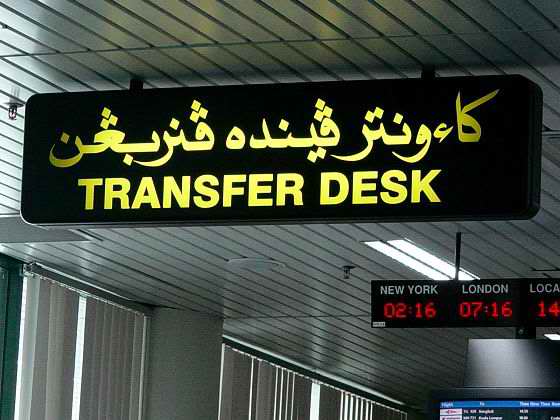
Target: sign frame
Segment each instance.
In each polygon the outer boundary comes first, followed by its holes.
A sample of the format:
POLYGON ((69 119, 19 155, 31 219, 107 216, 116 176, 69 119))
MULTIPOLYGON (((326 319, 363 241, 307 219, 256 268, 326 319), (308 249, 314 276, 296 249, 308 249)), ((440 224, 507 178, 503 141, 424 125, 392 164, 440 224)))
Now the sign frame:
POLYGON ((27 103, 21 207, 21 217, 30 224, 65 227, 271 224, 525 219, 534 216, 539 209, 541 165, 542 92, 537 85, 518 75, 420 79, 331 82, 158 89, 33 95, 27 103), (152 146, 151 141, 137 142, 137 138, 147 138, 153 127, 152 138, 175 152, 166 168, 146 167, 165 157, 161 155, 146 161, 138 158, 152 146), (213 115, 226 115, 213 126, 221 148, 201 161, 178 149, 202 150, 202 143, 210 138, 213 115), (163 141, 166 134, 179 132, 179 106, 187 108, 193 101, 184 118, 197 142, 163 141), (235 128, 246 134, 251 153, 241 154, 232 134, 235 128), (386 126, 397 125, 402 134, 396 135, 380 123, 384 109, 389 116, 386 126), (311 136, 297 135, 298 144, 289 142, 311 121, 311 136), (494 194, 481 192, 478 185, 485 180, 494 186, 494 194), (298 148, 311 138, 313 142, 306 159, 298 148), (335 203, 338 189, 344 189, 345 182, 350 184, 341 203, 335 203), (254 98, 266 98, 272 105, 263 112, 254 98), (187 206, 178 198, 177 188, 190 193, 187 206), (523 122, 518 132, 510 131, 510 118, 523 122), (420 109, 438 105, 446 117, 420 109), (247 163, 234 166, 226 152, 247 163), (501 158, 513 144, 516 157, 501 158), (338 135, 336 148, 332 150, 325 145, 338 135), (414 152, 400 153, 402 145, 414 147, 414 152), (280 121, 274 132, 265 121, 280 121), (515 98, 521 101, 519 108, 508 108, 515 98), (494 170, 502 181, 487 179, 494 170), (370 97, 358 98, 358 92, 372 92, 370 97), (95 117, 101 120, 102 131, 93 122, 95 117), (135 142, 122 142, 130 133, 135 142), (470 169, 470 185, 463 175, 470 169), (218 204, 206 206, 215 196, 218 204), (399 102, 398 98, 409 98, 410 103, 399 102), (180 183, 188 176, 189 187, 180 183), (233 120, 226 113, 239 113, 233 120), (459 155, 449 164, 449 155, 459 155), (126 199, 117 193, 126 189, 126 199), (239 195, 248 202, 239 204, 239 195), (238 173, 248 165, 248 173, 238 173), (139 128, 133 119, 143 122, 139 128), (122 122, 126 129, 117 130, 122 122), (276 136, 283 130, 289 134, 276 136), (190 172, 181 172, 186 165, 190 172))

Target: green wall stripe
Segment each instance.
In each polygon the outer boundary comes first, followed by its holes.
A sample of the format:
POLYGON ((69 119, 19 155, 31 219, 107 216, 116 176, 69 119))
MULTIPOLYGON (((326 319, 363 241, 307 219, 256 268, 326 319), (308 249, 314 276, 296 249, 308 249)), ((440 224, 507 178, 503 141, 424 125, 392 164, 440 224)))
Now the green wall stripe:
POLYGON ((23 281, 22 264, 18 261, 0 254, 0 420, 13 420, 14 416, 15 395, 16 389, 19 336, 23 281))

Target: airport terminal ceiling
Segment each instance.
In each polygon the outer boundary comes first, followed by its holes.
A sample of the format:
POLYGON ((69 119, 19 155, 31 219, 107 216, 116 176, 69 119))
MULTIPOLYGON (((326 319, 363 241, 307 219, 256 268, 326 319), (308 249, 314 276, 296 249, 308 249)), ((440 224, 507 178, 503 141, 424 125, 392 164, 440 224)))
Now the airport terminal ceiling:
MULTIPOLYGON (((560 277, 560 30, 560 2, 553 0, 190 0, 186 1, 114 0, 0 0, 0 253, 44 265, 141 302, 196 310, 225 317, 225 334, 355 382, 422 409, 429 389, 461 386, 468 338, 507 338, 515 336, 513 328, 467 329, 372 329, 370 325, 370 280, 422 279, 418 273, 365 245, 365 241, 387 241, 405 238, 452 262, 457 230, 463 233, 462 267, 480 278, 560 277), (44 229, 26 225, 19 218, 25 106, 19 107, 16 120, 8 119, 8 103, 24 103, 35 93, 128 89, 132 78, 142 79, 145 89, 188 86, 209 86, 420 77, 422 69, 434 68, 437 77, 520 74, 538 84, 543 91, 542 164, 541 210, 528 221, 310 224, 122 228, 44 229), (257 262, 272 259, 277 265, 264 270, 257 262), (258 259, 249 269, 236 259, 258 259)), ((560 329, 538 330, 538 335, 560 329)))

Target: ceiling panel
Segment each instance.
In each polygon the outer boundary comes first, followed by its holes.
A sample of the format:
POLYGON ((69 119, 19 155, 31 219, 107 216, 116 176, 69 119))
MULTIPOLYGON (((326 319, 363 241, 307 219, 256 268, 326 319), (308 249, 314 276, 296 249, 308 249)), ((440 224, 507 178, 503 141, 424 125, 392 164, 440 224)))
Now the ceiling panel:
MULTIPOLYGON (((161 7, 155 3, 149 3, 143 0, 131 1, 116 0, 116 4, 124 11, 136 17, 146 25, 162 32, 177 42, 187 44, 197 44, 210 42, 210 39, 200 31, 191 27, 187 22, 183 22, 174 15, 172 10, 161 7)), ((196 14, 192 13, 191 20, 196 20, 196 14)))
POLYGON ((472 21, 475 25, 473 26, 483 27, 492 32, 498 33, 504 31, 513 31, 519 28, 496 7, 490 1, 480 0, 452 0, 449 2, 454 5, 459 12, 469 16, 472 21))
MULTIPOLYGON (((6 46, 13 50, 17 51, 17 53, 44 53, 53 52, 53 50, 42 43, 33 40, 29 36, 19 32, 14 27, 10 26, 10 31, 2 31, 2 36, 0 39, 0 43, 4 46, 6 46)), ((0 13, 0 16, 6 16, 0 18, 0 24, 7 25, 8 18, 4 13, 0 13)))
POLYGON ((233 0, 0 0, 0 37, 0 216, 18 216, 21 181, 21 162, 25 107, 16 121, 8 121, 6 103, 14 96, 25 102, 33 93, 115 89, 127 89, 132 77, 142 78, 145 88, 418 77, 425 66, 434 66, 438 76, 500 74, 522 74, 541 85, 545 98, 541 212, 531 221, 485 222, 314 224, 310 225, 88 229, 89 240, 60 242, 69 232, 45 231, 43 235, 11 235, 8 242, 8 229, 0 230, 0 252, 31 262, 38 262, 138 301, 200 311, 225 318, 225 333, 361 384, 423 409, 427 392, 433 387, 461 385, 468 338, 513 337, 513 329, 378 330, 370 328, 370 281, 381 279, 416 279, 416 273, 367 247, 363 241, 407 238, 449 260, 453 260, 456 231, 463 232, 462 265, 480 277, 495 278, 554 275, 556 271, 537 273, 533 269, 556 270, 560 265, 560 136, 555 130, 560 130, 560 6, 549 0, 233 0), (270 271, 246 270, 227 263, 231 259, 247 257, 273 259, 282 265, 270 271), (342 266, 355 266, 346 277, 342 266))
POLYGON ((137 55, 133 52, 130 53, 125 51, 110 51, 108 52, 99 53, 102 57, 110 61, 115 65, 128 72, 130 79, 136 78, 149 80, 153 87, 163 88, 164 87, 178 87, 183 86, 179 80, 168 74, 166 70, 157 69, 157 63, 148 62, 137 55))
POLYGON ((242 57, 227 49, 222 47, 199 47, 195 49, 200 55, 216 65, 220 69, 232 77, 239 74, 238 78, 245 83, 253 84, 279 82, 273 77, 268 75, 259 68, 245 61, 242 57))
MULTIPOLYGON (((294 22, 264 3, 257 0, 230 0, 226 3, 248 18, 253 22, 258 22, 258 24, 265 27, 268 31, 272 33, 278 38, 284 40, 309 40, 313 37, 305 28, 298 25, 294 22)), ((242 39, 248 39, 244 35, 242 39)))
POLYGON ((492 0, 490 3, 504 15, 509 17, 518 27, 526 31, 531 31, 550 30, 555 28, 551 20, 546 16, 536 7, 531 4, 531 2, 524 0, 492 0))
MULTIPOLYGON (((101 72, 94 71, 76 60, 74 55, 46 55, 36 58, 45 64, 45 70, 41 73, 44 74, 56 68, 56 72, 54 76, 55 80, 60 79, 59 73, 72 77, 74 83, 78 83, 79 87, 71 90, 76 91, 84 89, 91 90, 108 90, 119 89, 122 87, 112 81, 101 72)), ((34 65, 41 66, 41 63, 33 63, 34 65)), ((69 86, 72 83, 64 83, 65 86, 69 86)))
POLYGON ((329 68, 324 66, 321 62, 317 62, 308 55, 300 52, 292 45, 285 43, 274 43, 266 46, 270 53, 291 67, 298 69, 298 73, 305 75, 306 79, 309 81, 331 81, 339 79, 329 68))
POLYGON ((255 42, 271 41, 280 38, 259 22, 251 19, 246 15, 238 10, 228 2, 224 2, 217 0, 191 0, 188 3, 206 15, 210 16, 222 25, 232 31, 242 36, 246 39, 255 42))
POLYGON ((397 78, 402 76, 397 68, 390 63, 385 61, 376 55, 370 50, 361 44, 353 40, 334 40, 332 41, 324 41, 323 44, 342 57, 351 62, 358 68, 361 74, 367 75, 366 77, 374 79, 397 78))
POLYGON ((395 68, 396 68, 402 77, 419 77, 422 69, 422 65, 416 58, 396 44, 396 40, 401 38, 396 38, 392 40, 381 38, 375 38, 373 39, 365 39, 357 41, 358 42, 386 63, 390 63, 395 68))
POLYGON ((25 59, 37 60, 32 57, 18 56, 19 57, 0 58, 0 64, 1 68, 0 79, 8 79, 8 84, 12 87, 9 92, 18 91, 18 88, 22 87, 24 89, 20 89, 24 94, 22 97, 24 101, 28 99, 25 95, 25 91, 31 91, 43 93, 56 92, 61 90, 59 87, 50 83, 41 75, 33 74, 26 69, 16 65, 10 60, 25 59))
POLYGON ((405 0, 377 0, 377 4, 379 8, 403 24, 408 29, 412 32, 423 35, 430 35, 445 34, 450 31, 442 25, 438 23, 426 9, 412 2, 405 0))
POLYGON ((265 74, 274 75, 274 79, 281 83, 299 82, 306 79, 305 75, 297 70, 294 66, 281 60, 262 47, 248 44, 240 44, 236 45, 229 45, 225 48, 237 57, 242 57, 249 64, 265 74))
POLYGON ((187 63, 189 67, 201 75, 204 75, 207 80, 214 84, 225 84, 230 85, 242 83, 239 76, 233 75, 228 70, 221 67, 199 52, 198 49, 173 49, 165 50, 165 53, 180 63, 187 63))
MULTIPOLYGON (((9 0, 0 2, 0 22, 15 30, 17 34, 21 34, 37 43, 58 51, 74 51, 85 49, 68 38, 59 34, 49 26, 55 26, 47 22, 39 21, 27 16, 24 10, 19 10, 17 4, 20 2, 17 0, 9 0)), ((21 47, 17 47, 22 49, 29 43, 23 43, 21 47)))
POLYGON ((147 49, 130 52, 131 54, 146 63, 152 64, 154 68, 164 72, 183 84, 199 86, 215 84, 212 79, 208 77, 207 72, 202 73, 196 68, 196 64, 191 60, 177 59, 172 52, 175 49, 147 49))
POLYGON ((81 82, 78 78, 80 75, 69 74, 63 71, 63 68, 52 66, 36 58, 29 56, 21 56, 6 59, 16 66, 25 70, 30 73, 39 74, 45 82, 49 83, 54 87, 61 87, 60 89, 64 91, 77 91, 92 90, 93 88, 85 82, 81 82))
POLYGON ((337 3, 330 0, 306 0, 297 2, 303 13, 307 14, 322 22, 346 36, 353 37, 368 37, 375 36, 379 33, 367 23, 360 19, 360 17, 349 10, 338 6, 337 3))
POLYGON ((405 27, 399 19, 389 13, 387 9, 378 7, 378 5, 368 0, 337 0, 333 2, 346 13, 351 14, 356 18, 361 20, 376 32, 378 36, 383 36, 394 37, 399 36, 412 35, 410 28, 405 27))
POLYGON ((212 15, 205 12, 194 5, 178 0, 169 0, 164 3, 150 0, 148 3, 159 8, 163 12, 173 16, 183 22, 194 30, 198 32, 199 36, 204 36, 206 40, 200 42, 209 42, 228 43, 239 42, 244 39, 242 35, 220 22, 212 15))
MULTIPOLYGON (((100 54, 91 52, 86 52, 82 53, 77 53, 67 56, 72 60, 82 65, 121 88, 128 88, 131 78, 137 75, 135 75, 121 65, 115 64, 108 59, 101 56, 100 54)), ((146 87, 153 87, 153 84, 149 80, 145 80, 146 87)), ((43 56, 41 59, 45 59, 43 56)))
MULTIPOLYGON (((99 1, 75 0, 83 9, 87 10, 91 13, 93 13, 109 22, 120 30, 124 31, 147 44, 151 46, 161 46, 178 45, 182 42, 177 39, 175 39, 169 34, 165 33, 162 29, 136 14, 120 4, 113 1, 99 1)), ((126 6, 133 8, 137 2, 133 1, 124 2, 126 6)))
POLYGON ((102 37, 107 48, 113 48, 117 47, 124 48, 138 48, 148 46, 146 42, 130 33, 129 31, 119 27, 110 20, 106 19, 103 15, 97 13, 93 10, 70 0, 40 0, 40 4, 46 9, 56 13, 74 24, 79 24, 84 31, 96 34, 102 37))
POLYGON ((553 25, 555 25, 556 30, 560 22, 560 10, 555 3, 547 0, 529 0, 529 3, 536 9, 548 20, 550 20, 553 25))
POLYGON ((336 29, 317 14, 308 12, 310 9, 300 2, 293 0, 282 2, 271 0, 260 0, 260 2, 267 5, 281 15, 285 17, 304 30, 314 38, 321 39, 327 39, 340 38, 341 31, 336 29))
POLYGON ((311 60, 315 63, 320 63, 327 58, 329 65, 325 72, 330 74, 337 79, 342 80, 352 80, 363 79, 366 74, 362 69, 328 46, 327 44, 314 42, 304 42, 300 43, 294 44, 294 48, 303 55, 311 60))
POLYGON ((102 38, 89 27, 87 20, 87 14, 76 23, 45 4, 38 3, 32 0, 4 0, 3 3, 16 13, 22 15, 28 20, 34 21, 67 40, 88 49, 102 49, 111 48, 113 45, 102 38))

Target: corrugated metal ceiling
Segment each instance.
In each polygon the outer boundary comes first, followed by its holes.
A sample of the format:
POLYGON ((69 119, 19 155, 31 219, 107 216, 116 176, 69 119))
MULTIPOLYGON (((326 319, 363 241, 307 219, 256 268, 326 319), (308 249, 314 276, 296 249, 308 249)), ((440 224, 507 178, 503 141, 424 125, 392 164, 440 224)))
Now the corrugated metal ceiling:
POLYGON ((417 330, 372 330, 369 326, 369 283, 371 279, 415 278, 417 274, 366 247, 361 241, 407 237, 451 261, 456 230, 464 231, 463 266, 482 277, 536 276, 532 269, 553 270, 560 266, 560 181, 560 149, 556 133, 560 128, 560 2, 556 0, 300 0, 103 0, 0 0, 0 111, 7 117, 0 116, 0 217, 18 215, 25 107, 16 121, 8 121, 6 104, 14 96, 25 102, 33 93, 118 89, 126 89, 132 76, 144 79, 146 88, 184 86, 417 77, 423 66, 435 66, 438 76, 520 73, 539 84, 544 92, 542 209, 533 220, 520 222, 309 225, 117 229, 90 229, 93 240, 77 242, 40 242, 16 243, 0 238, 0 252, 30 261, 38 261, 141 301, 194 309, 226 317, 225 333, 350 379, 422 408, 428 388, 461 385, 466 339, 476 337, 512 337, 512 329, 417 330), (286 267, 263 273, 239 270, 225 264, 229 258, 264 257, 284 262, 286 267), (349 279, 343 279, 342 265, 356 265, 349 279))

